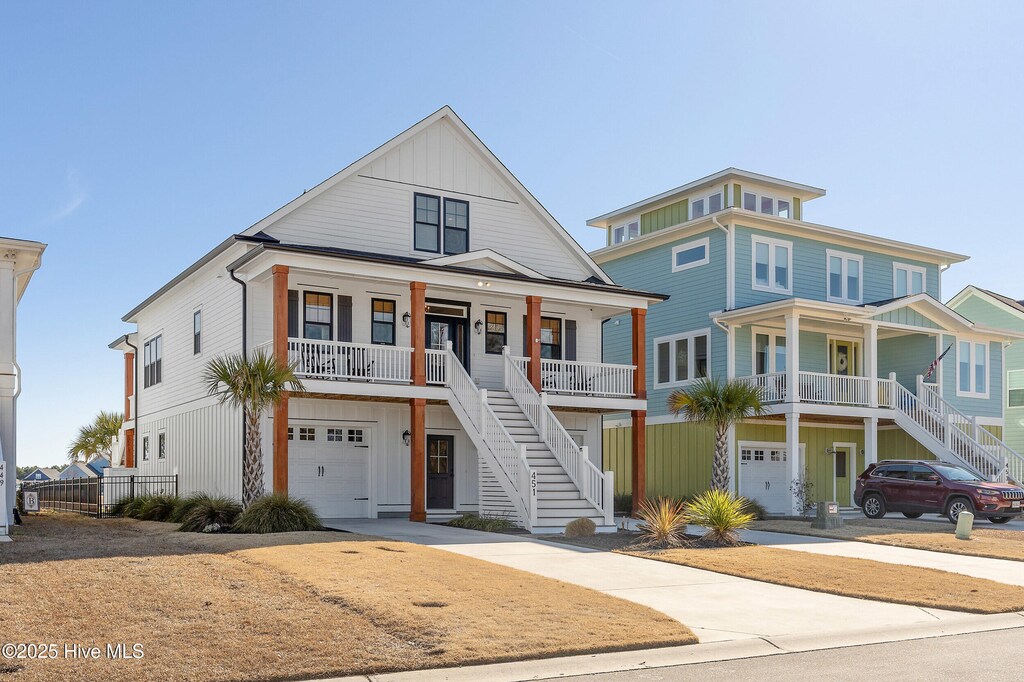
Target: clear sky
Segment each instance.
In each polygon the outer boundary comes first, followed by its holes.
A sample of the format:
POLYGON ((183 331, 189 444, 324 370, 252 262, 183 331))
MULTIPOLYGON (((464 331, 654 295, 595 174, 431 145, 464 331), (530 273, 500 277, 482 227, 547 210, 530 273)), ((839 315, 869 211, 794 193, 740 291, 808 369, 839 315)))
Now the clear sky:
POLYGON ((50 247, 20 306, 19 357, 26 383, 19 405, 19 465, 61 462, 73 432, 100 409, 122 409, 122 360, 106 344, 129 329, 120 316, 224 238, 245 228, 436 109, 448 103, 588 250, 603 244, 602 232, 585 226, 585 219, 732 165, 825 188, 829 195, 806 206, 805 219, 969 254, 971 260, 946 272, 943 293, 947 299, 969 282, 1022 298, 1022 226, 1013 211, 1024 183, 1024 75, 1024 3, 860 2, 330 2, 18 2, 0 1, 0 235, 45 241, 50 247))

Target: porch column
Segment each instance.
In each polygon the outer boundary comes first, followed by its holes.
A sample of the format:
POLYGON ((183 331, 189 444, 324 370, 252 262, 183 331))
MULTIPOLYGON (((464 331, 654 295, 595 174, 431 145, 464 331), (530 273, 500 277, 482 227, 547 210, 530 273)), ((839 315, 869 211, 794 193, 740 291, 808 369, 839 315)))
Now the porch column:
POLYGON ((425 408, 426 400, 421 398, 414 398, 409 400, 410 408, 410 482, 411 486, 410 503, 410 521, 417 522, 426 522, 425 501, 426 473, 425 462, 426 458, 425 435, 425 408))
POLYGON ((786 370, 787 402, 800 403, 799 388, 799 314, 795 312, 786 313, 785 322, 786 344, 786 370))
POLYGON ((865 346, 864 350, 865 362, 865 373, 869 380, 869 407, 878 407, 878 371, 877 360, 878 356, 877 349, 877 324, 870 323, 865 326, 865 346))
POLYGON ((646 309, 634 308, 632 312, 632 364, 636 367, 633 377, 633 394, 636 399, 646 400, 646 309))
POLYGON ((878 417, 866 417, 864 420, 865 455, 864 462, 865 467, 871 464, 878 462, 878 417))
MULTIPOLYGON (((135 353, 129 352, 124 355, 125 390, 124 417, 125 424, 133 418, 132 409, 132 399, 134 392, 135 353)), ((124 434, 126 440, 125 443, 124 460, 121 465, 131 469, 135 466, 134 429, 125 429, 124 434)))
POLYGON ((425 353, 426 338, 425 321, 425 295, 426 283, 414 281, 410 283, 411 305, 411 318, 410 331, 412 339, 412 384, 418 386, 426 386, 425 353))
POLYGON ((634 410, 631 414, 632 419, 631 440, 632 496, 632 516, 637 516, 641 502, 646 498, 646 410, 634 410))
MULTIPOLYGON (((276 360, 288 364, 288 280, 289 270, 288 266, 276 265, 272 267, 273 289, 273 353, 276 360)), ((288 494, 288 442, 287 435, 289 419, 288 401, 289 397, 288 392, 284 392, 281 399, 274 407, 272 477, 274 494, 288 494)))
MULTIPOLYGON (((798 481, 803 473, 800 459, 799 426, 799 412, 791 412, 786 414, 786 445, 789 467, 790 481, 798 481)), ((803 515, 803 510, 796 496, 792 496, 792 511, 794 515, 803 515)))
POLYGON ((526 296, 527 322, 526 328, 528 355, 529 359, 527 376, 536 391, 542 392, 541 378, 540 355, 541 315, 541 306, 542 298, 538 296, 526 296))

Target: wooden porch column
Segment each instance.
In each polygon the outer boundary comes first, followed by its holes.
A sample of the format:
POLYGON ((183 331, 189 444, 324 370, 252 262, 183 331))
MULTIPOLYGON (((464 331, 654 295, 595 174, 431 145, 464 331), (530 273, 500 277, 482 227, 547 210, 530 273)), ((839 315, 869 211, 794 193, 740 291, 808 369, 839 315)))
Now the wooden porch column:
POLYGON ((646 410, 634 410, 631 414, 632 419, 631 440, 632 498, 632 515, 636 516, 646 495, 646 410))
POLYGON ((413 352, 412 357, 412 384, 418 386, 426 386, 425 353, 426 338, 425 321, 425 295, 426 283, 414 281, 410 282, 411 304, 411 323, 410 328, 413 352))
POLYGON ((633 377, 633 388, 634 398, 646 400, 646 309, 634 308, 632 312, 632 362, 636 367, 633 377))
POLYGON ((135 468, 135 429, 125 429, 125 436, 126 441, 125 446, 125 451, 124 466, 127 468, 135 468))
POLYGON ((125 399, 124 404, 124 417, 125 421, 132 419, 131 400, 134 393, 134 367, 135 355, 132 351, 124 354, 125 399))
POLYGON ((410 470, 411 474, 410 521, 417 522, 426 522, 425 501, 426 473, 425 422, 425 408, 426 400, 421 398, 414 398, 409 401, 411 410, 410 427, 411 436, 410 445, 410 470))
POLYGON ((529 359, 527 376, 533 386, 539 393, 542 389, 541 378, 540 354, 541 316, 541 306, 542 298, 538 296, 526 296, 527 313, 526 338, 529 359))
MULTIPOLYGON (((288 315, 288 281, 289 267, 275 264, 272 268, 273 284, 273 355, 280 362, 287 363, 288 315)), ((274 407, 272 480, 274 493, 288 494, 288 441, 287 436, 289 417, 288 402, 289 396, 286 391, 282 398, 274 407)))

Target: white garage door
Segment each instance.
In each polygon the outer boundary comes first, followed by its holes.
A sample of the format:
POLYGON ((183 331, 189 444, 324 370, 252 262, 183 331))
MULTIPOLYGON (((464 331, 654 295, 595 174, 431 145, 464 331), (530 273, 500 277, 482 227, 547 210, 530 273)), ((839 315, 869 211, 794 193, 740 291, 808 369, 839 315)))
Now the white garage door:
POLYGON ((296 424, 289 428, 289 495, 308 501, 322 518, 367 518, 369 514, 369 469, 370 441, 368 429, 359 428, 296 424))
POLYGON ((792 508, 792 496, 789 489, 789 467, 786 448, 780 444, 750 445, 741 444, 740 448, 739 487, 741 496, 758 501, 768 512, 781 514, 790 513, 792 508))

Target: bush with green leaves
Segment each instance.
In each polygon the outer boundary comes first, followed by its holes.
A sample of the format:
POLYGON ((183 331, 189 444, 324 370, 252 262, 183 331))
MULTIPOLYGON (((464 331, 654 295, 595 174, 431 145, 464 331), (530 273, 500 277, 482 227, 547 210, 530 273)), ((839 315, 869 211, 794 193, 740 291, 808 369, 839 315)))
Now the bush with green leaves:
POLYGON ((488 532, 501 532, 509 530, 516 526, 510 519, 501 517, 483 517, 473 514, 467 514, 459 518, 453 519, 446 524, 448 526, 488 532))
POLYGON ((260 497, 250 504, 237 518, 230 530, 235 533, 257 534, 323 530, 320 518, 309 504, 303 500, 282 494, 272 494, 260 497))
POLYGON ((123 500, 114 506, 119 508, 121 515, 127 518, 139 519, 144 508, 149 502, 152 496, 148 495, 140 495, 126 501, 123 500))
POLYGON ((188 508, 181 516, 181 524, 178 531, 187 532, 216 532, 228 530, 235 522, 241 512, 241 506, 239 502, 231 497, 210 495, 206 493, 196 493, 189 496, 190 503, 188 508))
POLYGON ((714 488, 702 493, 686 504, 686 513, 691 523, 706 528, 705 532, 701 539, 705 542, 718 546, 733 546, 739 544, 738 532, 748 527, 755 517, 747 509, 747 499, 740 497, 735 497, 732 493, 714 488))
POLYGON ((569 538, 578 537, 586 537, 593 536, 596 531, 596 524, 588 518, 582 517, 574 520, 567 524, 565 528, 564 535, 569 538))
POLYGON ((640 521, 638 529, 643 541, 657 547, 674 547, 684 544, 687 521, 684 504, 681 500, 665 497, 659 498, 646 498, 641 502, 637 516, 640 521))
POLYGON ((204 493, 193 493, 187 496, 177 498, 176 503, 167 520, 174 523, 182 523, 191 510, 204 499, 208 496, 204 493))
POLYGON ((176 496, 160 494, 145 497, 143 502, 137 508, 136 516, 139 520, 158 521, 162 522, 166 521, 174 509, 178 500, 176 496))

